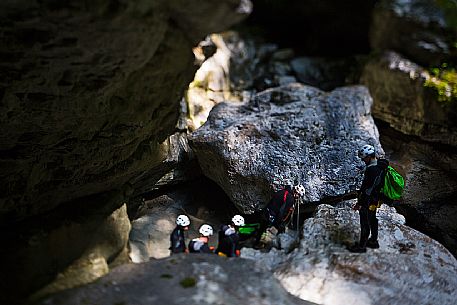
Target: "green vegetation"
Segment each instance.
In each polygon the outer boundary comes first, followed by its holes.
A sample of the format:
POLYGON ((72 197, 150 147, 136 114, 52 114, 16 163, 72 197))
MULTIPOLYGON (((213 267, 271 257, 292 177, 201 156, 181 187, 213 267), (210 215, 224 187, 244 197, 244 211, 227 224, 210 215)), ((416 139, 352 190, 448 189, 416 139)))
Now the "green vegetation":
POLYGON ((159 277, 169 279, 173 278, 173 276, 169 274, 163 274, 159 277))
POLYGON ((192 277, 186 277, 188 278, 184 278, 181 282, 180 280, 180 285, 185 288, 187 288, 194 287, 196 284, 196 279, 192 277))
POLYGON ((441 65, 438 69, 437 67, 433 68, 429 71, 430 77, 425 81, 424 86, 431 88, 435 90, 438 96, 438 101, 445 103, 448 103, 457 101, 457 70, 453 67, 449 67, 446 63, 441 65))

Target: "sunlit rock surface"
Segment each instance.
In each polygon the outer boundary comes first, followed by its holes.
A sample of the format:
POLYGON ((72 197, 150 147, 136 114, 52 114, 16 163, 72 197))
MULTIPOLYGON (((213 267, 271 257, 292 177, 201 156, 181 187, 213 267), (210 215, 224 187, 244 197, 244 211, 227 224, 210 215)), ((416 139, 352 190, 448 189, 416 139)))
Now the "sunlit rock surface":
POLYGON ((9 1, 0 3, 0 15, 3 21, 0 27, 1 46, 0 109, 0 157, 1 171, 0 220, 11 221, 53 209, 61 203, 82 197, 129 186, 130 180, 148 171, 157 171, 160 178, 161 162, 166 157, 167 149, 161 144, 174 130, 178 114, 178 104, 185 86, 190 82, 196 69, 191 48, 207 34, 223 30, 247 16, 253 7, 248 0, 198 1, 144 1, 140 2, 98 1, 85 2, 77 1, 46 1, 9 1))
POLYGON ((372 59, 366 64, 360 81, 369 88, 374 101, 372 112, 375 117, 388 123, 394 128, 404 133, 421 137, 424 140, 457 146, 457 103, 438 102, 438 94, 431 89, 424 86, 424 81, 432 76, 420 66, 394 52, 387 52, 382 55, 372 59))
POLYGON ((192 239, 199 236, 198 229, 203 223, 210 224, 213 228, 214 234, 210 239, 209 244, 216 247, 218 239, 217 234, 221 223, 228 221, 232 215, 228 213, 229 205, 228 199, 221 190, 216 192, 209 188, 214 188, 213 184, 208 184, 200 180, 167 192, 155 198, 146 201, 140 206, 136 216, 132 222, 132 228, 129 238, 129 255, 132 261, 136 263, 149 261, 150 258, 163 258, 170 255, 170 234, 176 226, 176 217, 180 214, 184 214, 188 215, 191 221, 189 228, 185 233, 187 243, 192 239))
MULTIPOLYGON (((182 207, 176 204, 171 203, 168 207, 163 206, 152 208, 148 211, 146 215, 140 217, 132 222, 132 228, 129 239, 129 256, 133 263, 147 262, 152 258, 157 259, 170 256, 170 236, 176 225, 175 221, 177 216, 183 213, 182 207)), ((199 236, 198 228, 204 223, 212 225, 215 234, 210 240, 210 246, 217 247, 217 230, 221 224, 220 220, 211 216, 207 209, 207 215, 200 215, 200 218, 188 214, 191 220, 190 230, 185 232, 186 240, 186 248, 190 240, 199 236)), ((158 200, 163 200, 164 198, 159 197, 158 200)))
POLYGON ((318 201, 330 197, 339 196, 355 191, 361 181, 360 162, 355 151, 365 142, 373 144, 382 153, 378 140, 378 133, 370 112, 372 101, 367 89, 363 86, 343 87, 327 93, 315 88, 296 83, 263 91, 252 97, 250 101, 238 105, 226 103, 218 104, 212 111, 206 124, 189 136, 190 144, 194 150, 204 174, 220 185, 241 211, 249 213, 264 206, 270 198, 270 184, 278 180, 283 183, 293 183, 295 179, 306 187, 305 201, 318 201))
MULTIPOLYGON (((438 1, 430 0, 383 0, 379 1, 373 12, 373 18, 370 32, 370 41, 373 48, 380 50, 394 50, 405 55, 409 58, 424 65, 439 65, 443 62, 457 56, 457 50, 455 47, 455 37, 457 37, 457 31, 446 18, 446 12, 442 6, 437 5, 438 1)), ((453 9, 451 4, 449 10, 453 9)))
POLYGON ((96 282, 87 286, 72 290, 53 296, 39 304, 55 305, 62 304, 70 305, 91 304, 107 305, 120 304, 198 304, 236 304, 249 305, 253 304, 272 305, 304 305, 312 303, 301 300, 289 294, 265 268, 258 266, 254 266, 250 260, 223 258, 215 255, 195 254, 181 255, 137 265, 125 265, 116 269, 107 276, 96 282))
POLYGON ((349 207, 352 202, 337 208, 327 205, 320 205, 314 217, 306 220, 303 229, 303 238, 298 248, 288 255, 280 251, 264 254, 254 250, 242 251, 242 257, 252 258, 259 264, 266 264, 289 292, 301 298, 321 304, 337 305, 350 304, 442 304, 453 305, 457 297, 455 289, 457 282, 457 261, 442 245, 421 233, 404 225, 404 217, 396 213, 394 209, 383 205, 378 211, 380 249, 368 249, 366 253, 358 254, 350 253, 345 246, 359 239, 359 215, 349 207))
POLYGON ((229 31, 219 34, 211 34, 206 40, 201 42, 199 47, 194 49, 197 58, 201 58, 203 63, 196 73, 194 79, 187 90, 186 97, 189 113, 188 125, 190 130, 194 130, 205 123, 211 109, 217 104, 223 101, 238 102, 247 100, 255 92, 296 81, 289 63, 294 54, 292 49, 279 49, 278 45, 270 43, 261 43, 255 40, 251 35, 239 33, 235 31, 229 31), (216 52, 208 58, 204 57, 205 49, 209 45, 214 46, 216 52))

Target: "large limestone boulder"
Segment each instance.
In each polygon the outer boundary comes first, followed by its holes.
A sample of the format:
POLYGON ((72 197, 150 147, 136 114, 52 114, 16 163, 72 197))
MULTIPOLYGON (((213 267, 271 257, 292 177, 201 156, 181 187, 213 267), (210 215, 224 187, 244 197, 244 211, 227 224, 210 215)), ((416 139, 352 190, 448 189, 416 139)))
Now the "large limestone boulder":
POLYGON ((181 255, 137 265, 125 265, 116 269, 107 276, 93 284, 76 289, 67 291, 44 300, 38 304, 56 305, 61 304, 71 305, 90 304, 108 305, 117 304, 187 304, 192 305, 211 304, 237 304, 244 305, 257 304, 274 305, 278 304, 291 305, 303 305, 312 303, 304 301, 290 295, 265 268, 253 266, 252 262, 244 259, 228 259, 213 255, 181 255))
POLYGON ((393 128, 410 135, 418 136, 427 141, 457 146, 457 104, 453 102, 439 102, 437 92, 425 86, 426 81, 432 77, 425 69, 394 52, 387 52, 379 57, 375 57, 366 64, 360 81, 369 88, 374 101, 372 111, 374 116, 390 124, 393 128))
POLYGON ((189 136, 190 143, 197 157, 204 174, 220 185, 242 212, 250 213, 264 206, 270 197, 270 183, 278 180, 283 183, 292 183, 297 180, 306 187, 305 201, 319 201, 326 198, 345 195, 356 190, 360 182, 361 174, 358 168, 361 162, 357 157, 356 151, 365 141, 373 144, 382 153, 378 140, 378 133, 370 112, 372 101, 367 89, 361 86, 339 88, 329 93, 297 83, 261 91, 249 101, 241 104, 222 103, 213 108, 207 123, 189 136))
MULTIPOLYGON (((372 24, 370 31, 370 41, 373 48, 380 50, 393 50, 401 53, 416 62, 426 65, 438 65, 442 62, 457 57, 457 49, 455 46, 455 37, 457 37, 457 28, 453 27, 452 21, 445 19, 448 12, 444 9, 446 5, 439 5, 439 1, 429 0, 383 0, 378 2, 373 12, 372 24)), ((455 4, 450 3, 449 10, 455 9, 455 4)), ((455 12, 450 11, 449 14, 455 14, 455 12)))
MULTIPOLYGON (((350 209, 349 205, 334 207, 327 205, 320 205, 314 217, 306 220, 303 229, 303 238, 298 249, 287 255, 279 251, 272 255, 268 255, 271 268, 286 290, 301 298, 321 304, 408 304, 454 304, 457 297, 457 293, 454 288, 457 284, 457 260, 439 243, 419 232, 404 225, 404 217, 396 213, 394 209, 383 205, 378 211, 380 249, 368 249, 367 253, 358 254, 350 253, 345 247, 359 238, 359 214, 350 209)), ((262 263, 263 254, 253 250, 242 251, 242 256, 254 258, 257 263, 262 263)))
POLYGON ((1 75, 0 82, 0 155, 1 173, 0 218, 2 222, 11 221, 53 209, 62 202, 115 189, 120 189, 145 171, 157 171, 160 178, 160 165, 167 153, 167 147, 161 144, 174 130, 178 115, 178 105, 183 89, 191 80, 195 70, 192 47, 207 34, 223 30, 247 16, 252 7, 248 0, 200 1, 93 1, 89 2, 69 1, 62 3, 46 0, 42 1, 9 1, 0 3, 0 15, 3 21, 0 30, 1 75))

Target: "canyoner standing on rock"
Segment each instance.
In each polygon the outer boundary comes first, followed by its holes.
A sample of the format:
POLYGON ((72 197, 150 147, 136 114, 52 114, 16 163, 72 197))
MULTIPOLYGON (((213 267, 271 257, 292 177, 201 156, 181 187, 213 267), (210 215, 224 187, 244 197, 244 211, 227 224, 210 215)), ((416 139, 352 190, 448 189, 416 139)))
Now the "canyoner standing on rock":
POLYGON ((360 241, 352 246, 348 248, 351 252, 361 253, 366 252, 366 247, 373 248, 379 248, 378 237, 378 220, 376 217, 376 212, 381 203, 381 196, 380 191, 384 184, 385 173, 389 164, 388 160, 384 159, 377 159, 374 146, 366 144, 358 151, 358 155, 364 162, 366 166, 363 181, 359 193, 356 205, 352 208, 359 211, 361 231, 360 236, 360 241))
POLYGON ((218 246, 215 251, 217 255, 231 257, 236 257, 240 256, 240 249, 239 242, 240 238, 238 232, 239 234, 239 228, 245 225, 245 219, 240 215, 236 215, 232 217, 231 225, 221 225, 221 227, 218 236, 219 240, 218 242, 218 246))
POLYGON ((213 234, 213 229, 210 225, 206 224, 204 224, 200 226, 199 231, 200 237, 194 239, 190 241, 188 246, 190 254, 191 253, 213 253, 211 249, 208 244, 210 236, 214 235, 213 234))
POLYGON ((283 233, 286 227, 289 223, 292 217, 294 210, 299 198, 303 198, 305 194, 305 189, 303 185, 298 184, 294 186, 286 185, 280 190, 275 192, 268 204, 261 212, 260 217, 260 227, 256 236, 255 247, 260 248, 264 246, 264 241, 267 229, 272 227, 276 228, 278 233, 283 233))
POLYGON ((171 254, 182 253, 188 252, 186 246, 184 232, 189 230, 190 220, 188 216, 184 215, 179 215, 176 220, 177 227, 176 225, 176 227, 172 232, 170 236, 170 248, 171 254))

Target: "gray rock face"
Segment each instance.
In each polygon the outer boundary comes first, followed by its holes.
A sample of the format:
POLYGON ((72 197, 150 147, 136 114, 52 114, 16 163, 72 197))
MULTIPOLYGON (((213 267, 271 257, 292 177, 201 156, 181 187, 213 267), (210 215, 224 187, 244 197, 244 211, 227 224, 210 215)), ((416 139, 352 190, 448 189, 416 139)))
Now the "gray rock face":
POLYGON ((363 72, 361 81, 369 88, 374 100, 372 112, 374 116, 388 123, 394 128, 404 133, 421 137, 424 140, 457 146, 457 105, 453 103, 442 103, 437 100, 437 94, 424 86, 424 81, 431 76, 423 68, 407 59, 393 52, 388 52, 379 57, 375 58, 366 64, 363 72))
POLYGON ((294 297, 287 293, 274 277, 262 267, 254 267, 250 260, 238 259, 229 259, 211 255, 178 255, 168 258, 137 265, 125 265, 118 268, 94 284, 61 293, 39 303, 48 305, 71 304, 79 305, 84 303, 104 305, 121 304, 229 304, 260 304, 265 305, 272 304, 298 305, 313 304, 294 297))
POLYGON ((436 1, 430 0, 381 0, 374 9, 370 37, 371 44, 373 48, 383 50, 394 50, 403 54, 415 61, 425 65, 438 65, 442 62, 451 58, 457 56, 457 50, 454 45, 457 34, 457 30, 453 29, 445 17, 445 11, 436 4, 436 1))
POLYGON ((457 178, 455 174, 457 170, 457 155, 451 152, 442 151, 439 146, 432 145, 428 143, 419 143, 411 140, 390 128, 380 125, 381 142, 391 163, 406 179, 406 184, 401 203, 396 206, 397 211, 405 215, 407 221, 410 226, 424 233, 443 244, 457 258, 457 224, 455 220, 457 216, 457 178))
MULTIPOLYGON (((359 235, 359 214, 350 209, 349 205, 336 208, 328 205, 320 205, 314 218, 307 219, 304 224, 302 241, 299 248, 287 256, 278 251, 275 255, 267 255, 272 270, 285 288, 294 295, 307 300, 321 304, 398 304, 454 304, 457 294, 454 288, 457 284, 457 260, 442 245, 428 237, 404 225, 404 218, 393 209, 383 205, 378 211, 380 249, 368 249, 367 253, 359 254, 350 253, 344 246, 357 240, 359 235)), ((243 249, 242 257, 253 257, 258 264, 263 262, 262 254, 257 251, 249 250, 246 254, 243 249)))
POLYGON ((220 185, 236 205, 244 212, 248 213, 263 207, 270 197, 270 183, 277 181, 284 183, 301 182, 306 188, 306 201, 319 201, 325 198, 344 195, 357 189, 361 177, 357 169, 361 161, 357 159, 356 150, 365 142, 373 143, 382 154, 378 139, 378 132, 371 116, 370 109, 372 101, 367 89, 361 86, 339 88, 329 93, 322 92, 318 89, 296 83, 276 88, 272 88, 257 94, 248 102, 238 105, 222 103, 213 108, 207 123, 189 136, 190 144, 194 150, 204 174, 220 185))
POLYGON ((205 34, 222 30, 244 18, 252 10, 249 0, 199 1, 164 1, 140 2, 98 1, 87 3, 73 0, 58 4, 54 1, 34 1, 4 2, 0 5, 1 27, 0 130, 1 193, 0 204, 0 219, 10 221, 50 210, 63 202, 115 189, 120 189, 133 178, 147 171, 160 171, 160 164, 168 151, 160 145, 174 130, 178 114, 178 103, 185 85, 189 83, 195 71, 191 49, 205 34))

